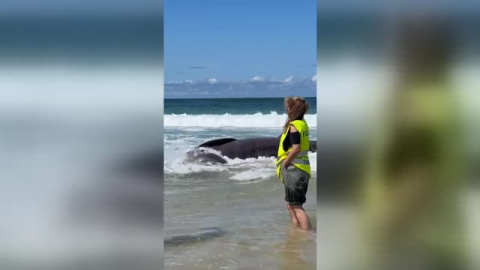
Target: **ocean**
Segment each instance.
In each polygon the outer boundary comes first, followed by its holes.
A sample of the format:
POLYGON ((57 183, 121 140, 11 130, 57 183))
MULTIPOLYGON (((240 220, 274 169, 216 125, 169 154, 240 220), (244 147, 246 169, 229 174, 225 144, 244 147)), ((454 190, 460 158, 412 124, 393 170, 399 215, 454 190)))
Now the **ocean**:
MULTIPOLYGON (((226 164, 214 165, 183 164, 184 155, 188 151, 208 140, 231 137, 237 139, 280 135, 286 117, 283 106, 283 98, 254 98, 250 99, 165 99, 164 160, 164 204, 165 268, 171 269, 298 269, 304 265, 306 270, 315 268, 316 234, 292 230, 284 201, 284 188, 275 175, 274 158, 228 159, 226 164)), ((309 153, 313 173, 309 186, 305 207, 315 229, 316 225, 316 153, 309 153)), ((310 127, 311 140, 316 140, 316 98, 307 98, 310 108, 305 118, 310 127)))
MULTIPOLYGON (((18 12, 4 12, 0 19, 0 90, 0 192, 2 221, 0 227, 0 269, 143 269, 148 265, 161 269, 162 261, 161 229, 163 200, 162 174, 151 175, 132 170, 131 165, 140 156, 151 151, 162 152, 163 74, 163 27, 161 9, 151 8, 151 14, 118 14, 117 9, 108 4, 107 14, 102 13, 101 4, 97 0, 96 15, 79 12, 54 14, 57 9, 38 10, 53 14, 41 14, 33 10, 35 5, 18 6, 18 12)), ((43 2, 42 9, 49 5, 43 2)))
MULTIPOLYGON (((289 229, 288 215, 283 204, 283 188, 274 175, 272 160, 265 158, 246 160, 228 160, 228 164, 215 166, 185 165, 181 163, 184 153, 207 140, 222 137, 278 136, 285 119, 282 99, 166 99, 163 107, 163 72, 170 67, 163 67, 162 15, 121 18, 90 17, 29 18, 21 14, 18 18, 1 18, 0 112, 1 230, 0 261, 5 268, 34 268, 59 269, 78 268, 80 263, 92 267, 109 263, 112 269, 142 269, 141 265, 129 266, 128 259, 161 267, 161 208, 165 209, 165 269, 280 269, 315 268, 315 253, 324 267, 352 262, 345 256, 358 254, 352 242, 357 222, 356 208, 337 206, 319 201, 320 223, 316 224, 316 205, 317 165, 316 155, 310 155, 313 172, 305 207, 321 241, 315 246, 316 234, 302 235, 289 229), (162 153, 162 135, 164 131, 165 185, 162 189, 162 175, 145 173, 138 175, 122 166, 147 153, 162 153)), ((380 30, 371 32, 371 25, 384 25, 376 22, 367 22, 362 18, 350 22, 340 15, 337 19, 318 16, 319 64, 317 68, 318 94, 318 118, 315 98, 309 98, 310 111, 306 118, 315 137, 318 122, 320 144, 333 147, 331 151, 322 150, 323 159, 318 162, 324 167, 337 160, 344 161, 333 170, 348 171, 347 163, 333 146, 362 144, 368 134, 383 91, 382 83, 389 69, 375 60, 384 44, 378 43, 380 30)), ((478 116, 480 112, 478 88, 479 61, 478 56, 478 16, 462 18, 468 20, 455 31, 460 38, 457 61, 452 63, 454 84, 458 86, 467 134, 465 151, 477 160, 480 152, 478 116)), ((472 189, 468 198, 468 222, 473 245, 472 258, 479 253, 478 189, 472 189)), ((319 180, 337 184, 339 178, 327 177, 323 171, 319 180)), ((323 185, 321 199, 332 192, 323 185)), ((478 174, 471 173, 474 182, 478 183, 478 174)), ((349 183, 359 179, 355 174, 349 183)))

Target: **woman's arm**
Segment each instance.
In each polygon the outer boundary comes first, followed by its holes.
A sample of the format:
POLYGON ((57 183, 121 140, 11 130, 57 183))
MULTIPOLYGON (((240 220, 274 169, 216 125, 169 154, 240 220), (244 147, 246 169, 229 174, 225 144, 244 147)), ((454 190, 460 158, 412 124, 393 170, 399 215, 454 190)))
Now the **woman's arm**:
MULTIPOLYGON (((293 141, 292 143, 292 148, 287 157, 283 162, 282 165, 286 168, 290 165, 291 161, 295 159, 295 158, 300 152, 300 144, 293 144, 293 141)), ((290 133, 298 132, 297 131, 297 129, 292 125, 290 128, 290 133)))

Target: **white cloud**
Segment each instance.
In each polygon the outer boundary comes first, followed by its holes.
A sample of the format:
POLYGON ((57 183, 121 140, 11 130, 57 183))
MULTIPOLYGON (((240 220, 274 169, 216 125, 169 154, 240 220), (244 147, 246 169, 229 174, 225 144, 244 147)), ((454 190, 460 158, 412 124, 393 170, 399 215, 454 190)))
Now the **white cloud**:
POLYGON ((208 78, 208 82, 211 84, 213 84, 217 83, 217 79, 213 78, 209 79, 208 78))
POLYGON ((264 78, 259 76, 255 76, 250 80, 254 82, 259 82, 264 81, 264 78))
POLYGON ((315 74, 312 78, 311 80, 314 82, 318 81, 317 80, 317 74, 315 74))
POLYGON ((185 83, 191 84, 194 82, 191 80, 185 80, 185 83))
POLYGON ((293 76, 291 76, 287 77, 284 81, 284 83, 288 84, 288 83, 292 82, 293 78, 293 76))
POLYGON ((168 81, 167 84, 181 84, 181 82, 179 81, 168 81))

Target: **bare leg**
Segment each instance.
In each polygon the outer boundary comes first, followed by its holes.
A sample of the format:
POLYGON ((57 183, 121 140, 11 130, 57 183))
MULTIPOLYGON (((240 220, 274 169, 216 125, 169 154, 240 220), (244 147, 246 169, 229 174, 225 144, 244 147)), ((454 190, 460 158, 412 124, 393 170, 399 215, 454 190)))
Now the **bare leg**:
POLYGON ((299 224, 299 227, 305 230, 309 231, 311 230, 311 226, 310 221, 308 215, 301 205, 290 205, 289 207, 292 209, 299 224))
POLYGON ((286 206, 288 211, 289 212, 292 223, 297 227, 299 226, 299 222, 296 216, 295 212, 291 207, 288 202, 286 202, 286 206))

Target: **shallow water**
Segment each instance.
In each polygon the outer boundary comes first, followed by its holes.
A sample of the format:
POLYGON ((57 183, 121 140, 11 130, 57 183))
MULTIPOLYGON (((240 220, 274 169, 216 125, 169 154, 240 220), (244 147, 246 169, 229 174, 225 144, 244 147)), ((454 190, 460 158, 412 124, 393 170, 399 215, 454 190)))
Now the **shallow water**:
MULTIPOLYGON (((207 140, 222 137, 246 138, 264 136, 277 136, 277 129, 246 129, 242 128, 220 129, 191 129, 167 128, 165 132, 165 261, 166 269, 315 269, 316 259, 316 234, 312 232, 308 233, 290 227, 289 215, 285 208, 283 184, 276 178, 273 158, 263 158, 243 160, 229 159, 227 164, 219 165, 201 165, 181 164, 185 152, 207 140)), ((315 230, 316 226, 316 167, 312 166, 314 173, 310 182, 305 206, 315 230)), ((310 162, 316 164, 315 153, 310 153, 310 162)))

